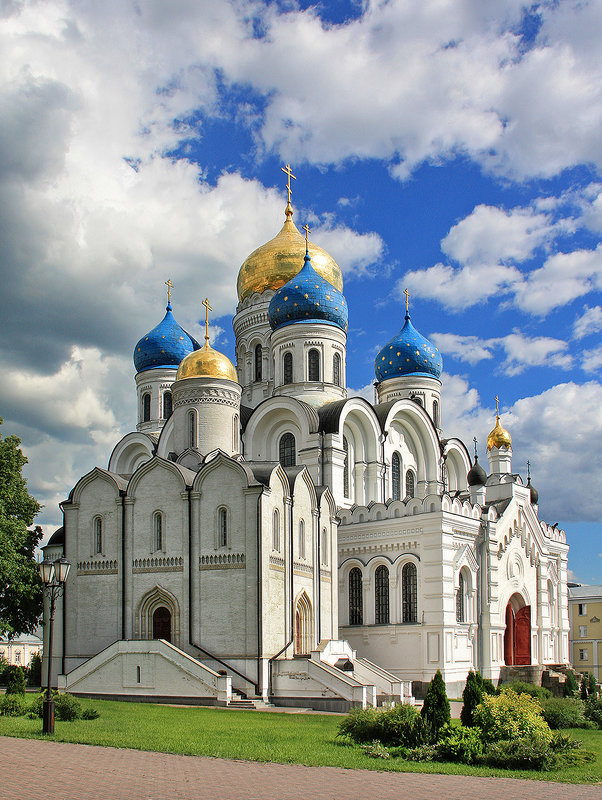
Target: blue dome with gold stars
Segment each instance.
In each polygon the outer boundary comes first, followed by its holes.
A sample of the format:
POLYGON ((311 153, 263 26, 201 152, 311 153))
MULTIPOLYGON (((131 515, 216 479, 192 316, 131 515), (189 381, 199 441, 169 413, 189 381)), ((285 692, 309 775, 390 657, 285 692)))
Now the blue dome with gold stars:
POLYGON ((318 322, 337 326, 346 332, 348 324, 348 308, 343 294, 313 269, 309 255, 306 251, 303 267, 300 272, 274 294, 269 307, 269 321, 273 330, 291 324, 305 322, 318 322))
POLYGON ((375 369, 376 377, 379 382, 393 378, 410 375, 440 379, 442 371, 442 359, 438 349, 415 329, 411 322, 409 311, 407 311, 403 328, 391 341, 384 346, 378 354, 375 361, 375 369))
POLYGON ((200 348, 200 344, 178 324, 173 316, 171 303, 168 302, 163 320, 152 330, 138 341, 135 347, 133 358, 137 373, 156 368, 177 368, 182 360, 190 353, 200 348))

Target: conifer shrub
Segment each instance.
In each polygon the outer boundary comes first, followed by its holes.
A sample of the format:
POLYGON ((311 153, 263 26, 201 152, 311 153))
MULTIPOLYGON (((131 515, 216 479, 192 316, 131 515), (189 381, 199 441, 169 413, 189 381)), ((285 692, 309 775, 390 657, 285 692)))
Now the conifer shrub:
POLYGON ((552 697, 552 692, 548 689, 541 686, 516 680, 504 686, 504 689, 508 688, 511 689, 518 694, 527 694, 540 700, 541 701, 552 697))
POLYGON ((583 701, 587 701, 589 694, 588 687, 589 689, 589 677, 586 672, 582 677, 580 685, 580 696, 583 701))
POLYGON ((445 685, 440 670, 438 670, 430 683, 427 691, 422 709, 421 714, 430 727, 434 742, 438 740, 440 730, 446 725, 451 724, 451 717, 449 701, 447 697, 445 685))
POLYGON ((467 764, 474 764, 483 752, 483 744, 479 729, 471 727, 446 725, 441 729, 439 742, 437 749, 442 760, 467 764))
POLYGON ((600 729, 602 729, 602 700, 598 698, 589 698, 587 702, 585 703, 584 714, 587 719, 593 723, 600 729))
POLYGON ((563 728, 583 728, 594 727, 593 723, 588 720, 585 716, 585 704, 579 698, 558 698, 552 697, 542 701, 543 717, 551 729, 555 730, 563 728))
POLYGON ((496 696, 484 695, 481 704, 475 709, 474 716, 475 725, 482 731, 482 737, 485 742, 496 742, 502 740, 514 740, 528 738, 539 737, 543 740, 551 741, 552 733, 547 723, 543 718, 541 705, 537 699, 527 694, 518 694, 511 689, 505 688, 496 696))
POLYGON ((369 744, 377 741, 388 747, 414 747, 430 740, 431 732, 427 723, 423 720, 415 707, 407 704, 399 704, 392 708, 380 709, 369 708, 365 709, 354 709, 339 723, 337 736, 346 737, 359 744, 369 744))
POLYGON ((566 679, 563 688, 563 693, 565 697, 575 697, 579 691, 579 684, 576 678, 574 671, 569 669, 566 674, 566 679))
MULTIPOLYGON (((55 705, 55 719, 61 721, 72 721, 82 718, 82 710, 80 701, 69 693, 63 693, 53 690, 52 695, 55 705)), ((41 718, 43 715, 43 703, 47 692, 41 691, 36 697, 31 709, 33 714, 41 718)))
POLYGON ((24 671, 20 666, 13 665, 7 667, 4 672, 6 683, 6 694, 24 695, 26 687, 24 671))
POLYGON ((594 674, 590 673, 588 677, 588 697, 598 698, 598 684, 594 674))
POLYGON ((536 734, 528 736, 522 736, 509 740, 501 740, 491 743, 483 754, 478 759, 478 763, 485 764, 489 766, 510 769, 525 769, 541 771, 547 771, 555 768, 558 764, 559 758, 550 746, 550 742, 541 736, 536 734))
POLYGON ((39 653, 35 653, 32 658, 30 663, 28 677, 28 685, 31 686, 37 687, 41 686, 41 680, 42 662, 39 653))
POLYGON ((473 720, 474 711, 481 701, 483 694, 483 680, 479 672, 474 672, 471 670, 468 674, 462 696, 463 700, 463 706, 461 712, 460 719, 463 726, 470 727, 474 727, 474 718, 473 720))
POLYGON ((12 717, 21 716, 27 713, 29 707, 25 700, 24 696, 16 693, 6 694, 0 699, 0 716, 7 716, 12 717))

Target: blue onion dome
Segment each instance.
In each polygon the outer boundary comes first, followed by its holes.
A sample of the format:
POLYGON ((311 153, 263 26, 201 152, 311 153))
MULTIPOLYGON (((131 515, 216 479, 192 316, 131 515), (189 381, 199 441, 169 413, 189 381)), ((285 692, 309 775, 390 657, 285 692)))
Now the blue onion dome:
POLYGON ((478 461, 478 457, 475 453, 474 463, 467 475, 467 482, 469 486, 484 486, 487 481, 487 475, 485 471, 478 461))
POLYGON ((200 348, 200 344, 178 324, 173 316, 171 303, 168 302, 163 320, 152 330, 138 341, 135 347, 133 357, 135 368, 138 373, 155 368, 177 368, 182 360, 190 353, 200 348))
POLYGON ((273 330, 291 324, 305 322, 316 322, 330 324, 346 331, 348 326, 348 311, 346 302, 342 293, 313 269, 310 255, 306 252, 303 268, 273 295, 269 308, 269 321, 273 330))
POLYGON ((437 348, 414 328, 411 322, 409 310, 405 316, 405 323, 401 331, 388 343, 381 350, 378 354, 375 361, 375 372, 378 382, 394 378, 409 375, 440 378, 442 371, 442 358, 437 348))

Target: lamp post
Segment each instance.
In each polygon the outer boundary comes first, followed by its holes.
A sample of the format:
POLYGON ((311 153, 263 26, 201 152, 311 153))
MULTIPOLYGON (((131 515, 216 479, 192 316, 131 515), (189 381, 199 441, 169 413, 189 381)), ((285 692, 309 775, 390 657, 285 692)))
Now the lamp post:
POLYGON ((45 595, 49 598, 50 605, 48 646, 47 691, 43 706, 43 734, 54 734, 54 701, 52 700, 51 679, 53 635, 53 628, 56 599, 63 594, 65 585, 70 569, 70 562, 64 558, 60 558, 53 561, 46 559, 40 563, 39 567, 45 595))

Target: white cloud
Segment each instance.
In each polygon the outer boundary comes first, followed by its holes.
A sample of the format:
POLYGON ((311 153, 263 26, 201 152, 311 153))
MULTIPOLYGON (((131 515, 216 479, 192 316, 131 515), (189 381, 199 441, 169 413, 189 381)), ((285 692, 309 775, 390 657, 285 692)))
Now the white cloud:
POLYGON ((430 334, 430 338, 442 354, 449 354, 458 360, 466 362, 473 365, 483 360, 487 360, 492 358, 493 340, 483 340, 476 336, 445 333, 435 333, 430 334))
POLYGON ((373 383, 369 383, 364 386, 358 389, 348 388, 347 393, 350 398, 355 396, 365 398, 369 403, 374 403, 375 399, 375 391, 373 383))
POLYGON ((582 369, 588 373, 594 373, 599 371, 602 367, 602 346, 593 349, 585 350, 582 356, 582 369))
POLYGON ((602 307, 597 305, 590 308, 586 305, 582 314, 576 318, 573 327, 573 334, 576 339, 580 339, 591 334, 596 333, 602 330, 602 307))

